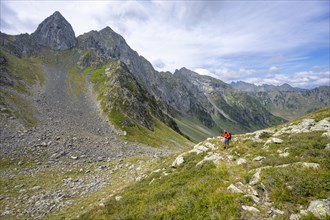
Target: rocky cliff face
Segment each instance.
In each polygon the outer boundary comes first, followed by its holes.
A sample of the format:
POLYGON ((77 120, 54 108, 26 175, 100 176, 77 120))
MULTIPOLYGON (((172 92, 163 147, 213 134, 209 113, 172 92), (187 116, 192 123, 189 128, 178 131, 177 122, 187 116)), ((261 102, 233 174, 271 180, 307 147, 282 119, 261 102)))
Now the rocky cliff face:
POLYGON ((65 50, 70 49, 76 46, 77 40, 76 42, 75 34, 72 27, 59 12, 55 12, 54 14, 47 18, 38 26, 37 30, 33 33, 31 37, 40 45, 51 49, 61 51, 65 50))

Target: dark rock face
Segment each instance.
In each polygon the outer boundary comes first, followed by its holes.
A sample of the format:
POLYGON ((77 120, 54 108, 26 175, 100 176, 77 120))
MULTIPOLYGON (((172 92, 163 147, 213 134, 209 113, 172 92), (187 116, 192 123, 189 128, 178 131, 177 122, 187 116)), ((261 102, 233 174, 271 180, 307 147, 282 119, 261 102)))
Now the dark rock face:
POLYGON ((73 31, 72 27, 59 12, 55 12, 55 13, 46 19, 39 25, 37 29, 32 35, 32 37, 39 45, 47 47, 52 49, 61 51, 69 49, 75 47, 77 42, 74 31, 73 31))
POLYGON ((30 35, 26 34, 14 35, 15 36, 4 34, 6 33, 0 33, 0 46, 4 47, 5 48, 12 54, 18 57, 27 56, 34 54, 35 55, 38 50, 40 46, 34 41, 32 40, 30 35))

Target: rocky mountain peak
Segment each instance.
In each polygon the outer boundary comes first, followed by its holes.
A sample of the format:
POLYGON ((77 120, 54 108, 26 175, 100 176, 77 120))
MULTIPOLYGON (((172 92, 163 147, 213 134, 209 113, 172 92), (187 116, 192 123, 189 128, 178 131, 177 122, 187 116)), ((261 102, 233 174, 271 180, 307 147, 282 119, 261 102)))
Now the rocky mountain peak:
POLYGON ((107 33, 113 33, 114 31, 108 26, 107 26, 100 31, 100 32, 107 33))
POLYGON ((60 12, 57 11, 47 18, 39 25, 37 29, 32 35, 33 38, 39 45, 47 47, 52 49, 61 51, 69 49, 75 47, 77 42, 73 29, 69 22, 62 16, 60 12))
POLYGON ((175 71, 174 74, 175 75, 182 75, 187 77, 190 76, 198 76, 198 74, 184 67, 183 67, 180 69, 175 71))

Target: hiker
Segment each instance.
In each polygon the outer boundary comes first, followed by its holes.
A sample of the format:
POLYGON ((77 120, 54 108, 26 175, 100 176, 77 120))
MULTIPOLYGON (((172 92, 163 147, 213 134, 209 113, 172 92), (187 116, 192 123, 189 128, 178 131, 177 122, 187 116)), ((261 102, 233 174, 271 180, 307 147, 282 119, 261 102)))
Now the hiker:
POLYGON ((229 146, 229 142, 231 138, 231 136, 230 132, 229 132, 225 130, 224 131, 224 132, 222 136, 224 137, 224 149, 227 149, 229 146))

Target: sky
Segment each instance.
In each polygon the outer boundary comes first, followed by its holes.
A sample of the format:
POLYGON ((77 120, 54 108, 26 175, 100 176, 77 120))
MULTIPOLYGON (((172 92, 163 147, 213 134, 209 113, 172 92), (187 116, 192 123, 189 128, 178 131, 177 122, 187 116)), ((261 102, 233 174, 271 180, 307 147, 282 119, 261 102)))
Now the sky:
POLYGON ((203 75, 209 75, 229 83, 233 81, 244 81, 258 85, 265 84, 280 85, 286 83, 296 87, 307 88, 313 88, 322 85, 330 85, 330 39, 330 0, 273 0, 263 1, 259 0, 207 1, 104 1, 45 1, 1 0, 1 15, 0 31, 14 36, 21 33, 33 33, 41 22, 56 11, 60 12, 72 26, 77 37, 92 30, 100 30, 108 26, 124 37, 130 47, 151 62, 156 70, 173 72, 177 69, 184 67, 203 75))

